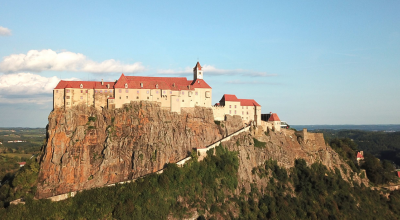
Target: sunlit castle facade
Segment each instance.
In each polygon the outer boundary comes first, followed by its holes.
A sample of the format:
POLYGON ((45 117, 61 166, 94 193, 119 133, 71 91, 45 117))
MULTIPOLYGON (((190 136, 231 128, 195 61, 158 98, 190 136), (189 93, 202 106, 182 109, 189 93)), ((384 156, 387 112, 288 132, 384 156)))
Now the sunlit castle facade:
POLYGON ((154 101, 160 103, 161 107, 180 114, 182 108, 189 108, 197 106, 213 108, 215 120, 224 120, 225 114, 236 115, 240 115, 245 122, 252 121, 259 122, 261 117, 261 106, 253 100, 247 99, 237 99, 236 96, 224 95, 218 106, 212 106, 212 89, 203 79, 203 69, 198 61, 193 70, 193 80, 189 80, 185 77, 155 77, 133 76, 126 76, 122 74, 119 79, 114 82, 94 81, 63 81, 62 79, 53 91, 53 108, 68 108, 79 105, 89 106, 93 106, 99 109, 104 108, 120 108, 133 101, 154 101))

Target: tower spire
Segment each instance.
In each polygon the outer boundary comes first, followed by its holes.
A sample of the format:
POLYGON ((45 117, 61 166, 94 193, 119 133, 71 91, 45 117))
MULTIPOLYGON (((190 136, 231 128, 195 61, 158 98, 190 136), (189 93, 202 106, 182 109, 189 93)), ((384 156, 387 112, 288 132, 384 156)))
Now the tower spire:
POLYGON ((199 61, 195 64, 197 65, 193 68, 194 80, 201 79, 203 79, 203 71, 201 66, 199 62, 199 61))

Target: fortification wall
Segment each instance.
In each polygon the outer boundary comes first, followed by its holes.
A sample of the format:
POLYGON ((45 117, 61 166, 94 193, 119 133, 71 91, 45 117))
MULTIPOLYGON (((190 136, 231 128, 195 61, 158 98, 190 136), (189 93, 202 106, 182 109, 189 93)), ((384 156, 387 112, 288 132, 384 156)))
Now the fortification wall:
POLYGON ((224 117, 225 115, 225 107, 223 106, 212 106, 213 116, 214 114, 214 120, 217 121, 222 121, 226 118, 224 117))

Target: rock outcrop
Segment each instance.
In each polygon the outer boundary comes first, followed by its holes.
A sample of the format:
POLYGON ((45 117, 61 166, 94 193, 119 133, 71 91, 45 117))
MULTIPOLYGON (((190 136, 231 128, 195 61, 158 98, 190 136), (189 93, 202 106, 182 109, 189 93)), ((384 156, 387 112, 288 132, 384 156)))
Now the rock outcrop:
MULTIPOLYGON (((243 128, 243 124, 240 116, 226 116, 225 121, 215 123, 211 108, 198 107, 194 108, 183 108, 181 114, 173 113, 160 107, 156 102, 141 101, 131 103, 120 109, 104 109, 100 111, 93 108, 78 106, 65 110, 56 108, 49 116, 49 123, 47 127, 47 144, 43 147, 40 159, 40 168, 36 198, 43 198, 107 185, 137 178, 162 169, 166 163, 175 163, 189 156, 193 149, 207 146, 243 128)), ((368 181, 362 179, 357 175, 353 175, 349 166, 343 162, 332 148, 326 145, 322 134, 312 134, 305 131, 297 132, 291 130, 273 131, 264 131, 260 127, 241 133, 222 144, 232 151, 238 151, 240 164, 239 171, 240 189, 244 188, 249 192, 251 183, 255 183, 261 188, 269 182, 252 173, 253 168, 261 165, 268 159, 277 160, 278 164, 286 168, 293 167, 295 159, 304 158, 308 164, 320 162, 331 169, 337 168, 342 171, 342 175, 344 179, 367 185, 368 181), (254 139, 266 143, 265 147, 260 148, 255 146, 254 139), (350 170, 345 173, 343 169, 350 170)))
POLYGON ((331 170, 339 169, 343 179, 353 184, 353 183, 362 184, 368 186, 369 182, 367 178, 360 178, 361 174, 353 173, 349 165, 343 161, 339 156, 330 146, 326 144, 322 133, 309 133, 305 130, 298 132, 291 130, 284 129, 276 132, 272 131, 265 132, 260 128, 252 129, 249 132, 241 134, 222 144, 231 151, 237 151, 239 159, 239 184, 238 193, 243 187, 249 193, 251 188, 250 184, 255 183, 259 189, 267 186, 269 178, 260 179, 259 176, 252 172, 253 168, 263 165, 267 159, 276 160, 279 166, 289 169, 295 165, 295 159, 303 159, 310 165, 316 162, 321 163, 331 170), (253 139, 266 143, 264 148, 256 147, 253 139))
MULTIPOLYGON (((222 138, 225 133, 221 133, 220 127, 215 124, 211 108, 198 107, 187 109, 183 109, 181 114, 173 113, 168 110, 161 109, 158 103, 144 101, 132 103, 120 109, 111 110, 105 109, 98 111, 96 109, 79 106, 67 110, 55 109, 49 116, 49 123, 47 129, 47 144, 41 151, 39 181, 36 198, 45 198, 59 194, 102 186, 135 178, 160 170, 167 163, 177 162, 191 154, 192 150, 200 146, 206 146, 222 138)), ((225 127, 227 132, 239 130, 243 126, 239 117, 231 120, 225 127)))

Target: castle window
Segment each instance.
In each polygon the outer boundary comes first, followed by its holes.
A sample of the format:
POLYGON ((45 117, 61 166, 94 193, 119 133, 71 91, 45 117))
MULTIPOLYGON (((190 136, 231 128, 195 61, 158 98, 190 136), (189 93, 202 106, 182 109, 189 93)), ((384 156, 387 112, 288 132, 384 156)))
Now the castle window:
POLYGON ((236 108, 236 104, 234 107, 236 108))
POLYGON ((126 96, 126 99, 128 99, 128 96, 126 96))
POLYGON ((56 90, 56 93, 58 93, 58 90, 56 90))
POLYGON ((170 94, 172 94, 172 91, 170 91, 170 94))
POLYGON ((80 84, 80 88, 83 88, 83 84, 80 84))
POLYGON ((147 90, 146 93, 149 94, 149 90, 147 90))
POLYGON ((66 93, 69 93, 71 91, 68 89, 67 88, 66 93))
POLYGON ((156 94, 159 94, 159 91, 156 91, 156 94))
POLYGON ((104 91, 100 90, 100 94, 101 93, 104 91))
POLYGON ((121 96, 119 96, 119 99, 121 99, 121 96))
POLYGON ((248 116, 248 111, 247 114, 248 116))
POLYGON ((198 92, 195 92, 195 95, 198 95, 198 92))
POLYGON ((184 92, 182 92, 182 95, 184 95, 184 92))
POLYGON ((166 91, 163 91, 163 94, 166 94, 166 91))
POLYGON ((137 98, 138 99, 139 99, 138 95, 137 98))
POLYGON ((137 90, 137 94, 139 94, 139 90, 137 90))
POLYGON ((88 90, 86 90, 86 93, 88 93, 88 90))
POLYGON ((104 93, 107 93, 109 91, 105 90, 104 89, 104 93))
POLYGON ((229 105, 229 108, 231 108, 231 105, 229 105))
POLYGON ((119 89, 119 93, 122 93, 122 89, 119 89))
POLYGON ((231 110, 229 110, 229 114, 231 114, 231 110))
POLYGON ((81 101, 83 98, 83 96, 80 96, 81 101))
POLYGON ((66 99, 70 99, 70 96, 66 96, 66 99))
POLYGON ((129 92, 127 88, 125 91, 127 94, 129 92))
POLYGON ((67 102, 67 105, 70 105, 70 102, 67 102))
POLYGON ((248 106, 246 106, 246 109, 248 109, 248 106))
POLYGON ((146 98, 149 99, 149 97, 146 98))
POLYGON ((126 82, 125 87, 126 88, 128 88, 128 84, 126 82))
POLYGON ((244 115, 244 112, 242 110, 242 115, 244 115))
POLYGON ((181 101, 184 102, 184 100, 181 101))

